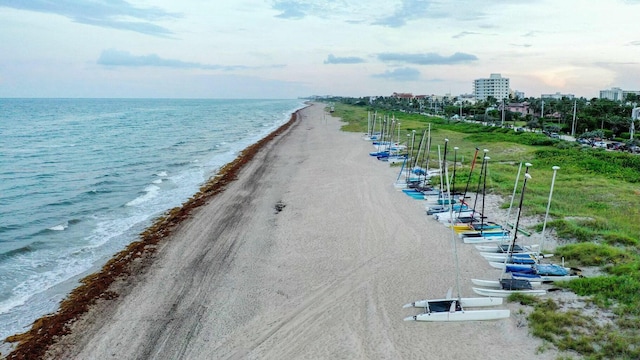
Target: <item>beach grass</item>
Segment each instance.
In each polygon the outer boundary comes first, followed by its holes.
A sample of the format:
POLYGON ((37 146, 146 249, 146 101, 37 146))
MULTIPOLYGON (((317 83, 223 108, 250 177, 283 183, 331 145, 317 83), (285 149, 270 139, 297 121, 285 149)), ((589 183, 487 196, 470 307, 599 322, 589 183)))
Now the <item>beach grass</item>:
MULTIPOLYGON (((561 258, 573 267, 596 267, 602 275, 582 278, 558 284, 582 296, 587 296, 603 312, 612 311, 615 320, 602 325, 593 318, 578 311, 565 309, 550 299, 543 301, 533 298, 515 296, 511 300, 533 308, 528 317, 529 326, 532 334, 547 341, 560 350, 593 359, 615 358, 626 359, 640 359, 640 336, 638 330, 640 326, 640 160, 637 155, 583 147, 577 144, 550 138, 543 134, 528 132, 516 132, 511 129, 450 121, 437 117, 384 111, 401 122, 401 139, 414 130, 420 137, 430 124, 434 152, 448 138, 449 146, 457 146, 458 167, 456 183, 462 184, 467 182, 470 164, 476 149, 480 149, 479 158, 486 148, 489 159, 487 186, 490 192, 509 199, 513 190, 516 174, 521 163, 530 161, 532 178, 528 183, 523 205, 523 216, 534 216, 542 220, 530 229, 541 232, 548 204, 553 172, 552 166, 558 166, 546 231, 555 233, 560 245, 554 250, 557 258, 561 258)), ((341 117, 346 124, 343 130, 367 132, 367 108, 350 105, 338 104, 334 116, 341 117)), ((472 175, 470 184, 479 184, 477 172, 472 175)), ((448 160, 453 160, 449 152, 448 160)))

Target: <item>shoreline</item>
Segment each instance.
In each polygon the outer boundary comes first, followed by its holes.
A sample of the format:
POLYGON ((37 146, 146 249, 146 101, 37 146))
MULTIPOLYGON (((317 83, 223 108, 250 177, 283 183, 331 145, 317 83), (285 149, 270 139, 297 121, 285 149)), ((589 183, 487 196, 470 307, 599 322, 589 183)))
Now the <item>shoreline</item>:
POLYGON ((424 204, 396 191, 392 184, 399 170, 369 157, 370 145, 357 134, 339 131, 343 123, 326 112, 323 104, 315 103, 297 112, 295 124, 265 144, 234 174, 211 201, 205 201, 169 231, 172 239, 150 246, 150 255, 130 261, 136 271, 112 284, 114 299, 97 299, 84 315, 68 326, 69 334, 59 337, 43 357, 49 359, 88 359, 101 358, 134 359, 253 359, 336 358, 365 359, 466 358, 469 354, 488 359, 523 358, 554 359, 552 351, 536 354, 542 340, 531 337, 516 313, 520 306, 508 303, 500 307, 512 310, 511 319, 457 323, 432 323, 404 322, 404 318, 422 311, 402 308, 405 303, 426 298, 441 298, 456 284, 461 297, 473 296, 470 278, 492 278, 497 274, 472 246, 458 246, 459 272, 455 272, 452 231, 425 214, 424 204))
POLYGON ((109 290, 111 285, 116 281, 133 274, 134 266, 136 273, 143 272, 150 263, 135 266, 136 261, 144 262, 152 257, 157 248, 158 243, 171 235, 176 228, 191 215, 192 211, 201 206, 224 190, 226 186, 237 178, 237 173, 268 143, 276 137, 285 133, 295 124, 301 111, 312 105, 308 105, 295 111, 287 122, 257 142, 247 147, 232 161, 221 168, 214 176, 201 186, 199 191, 179 207, 168 210, 139 235, 139 239, 131 243, 123 250, 113 255, 100 271, 90 274, 79 280, 80 285, 73 289, 63 300, 54 314, 44 316, 35 320, 31 328, 26 332, 9 336, 4 341, 12 346, 11 352, 6 355, 6 359, 28 359, 41 358, 59 337, 70 333, 70 326, 82 316, 89 311, 89 307, 101 299, 106 300, 115 299, 119 294, 109 290))

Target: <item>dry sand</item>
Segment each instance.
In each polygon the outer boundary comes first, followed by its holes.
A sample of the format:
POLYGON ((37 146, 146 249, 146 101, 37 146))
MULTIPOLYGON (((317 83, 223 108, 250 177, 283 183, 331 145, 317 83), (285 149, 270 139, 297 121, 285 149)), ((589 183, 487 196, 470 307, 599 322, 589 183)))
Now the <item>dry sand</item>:
MULTIPOLYGON (((300 112, 298 123, 266 145, 240 172, 238 180, 229 184, 226 190, 195 211, 158 250, 148 270, 118 283, 117 289, 121 297, 98 304, 48 354, 54 359, 489 359, 554 359, 552 352, 535 355, 541 341, 530 336, 514 304, 503 305, 513 311, 510 319, 484 322, 444 323, 404 322, 403 317, 419 313, 419 309, 402 309, 403 304, 420 299, 443 297, 455 283, 451 231, 425 214, 424 204, 401 193, 392 186, 398 170, 367 156, 372 147, 357 134, 338 131, 341 123, 324 112, 323 104, 314 104, 300 112)), ((500 271, 491 268, 473 246, 458 243, 461 296, 472 296, 470 277, 497 278, 500 271)))

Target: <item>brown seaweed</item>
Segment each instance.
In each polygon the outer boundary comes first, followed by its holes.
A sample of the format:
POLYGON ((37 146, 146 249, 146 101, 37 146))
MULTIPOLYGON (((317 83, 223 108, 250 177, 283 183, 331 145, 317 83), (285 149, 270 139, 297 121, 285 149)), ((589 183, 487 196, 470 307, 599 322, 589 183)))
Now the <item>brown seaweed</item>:
POLYGON ((209 200, 224 190, 227 184, 237 179, 238 172, 247 163, 270 141, 288 129, 296 120, 300 110, 291 116, 289 121, 259 141, 243 150, 234 161, 227 164, 218 171, 216 175, 207 181, 196 194, 179 207, 173 208, 160 217, 148 228, 140 234, 139 240, 131 243, 123 250, 114 255, 102 268, 99 272, 87 276, 80 280, 80 285, 71 292, 61 303, 58 310, 54 314, 46 315, 36 320, 29 331, 7 337, 4 341, 17 344, 11 353, 7 355, 6 359, 38 359, 44 357, 50 346, 56 343, 59 338, 71 332, 71 325, 89 310, 90 306, 94 304, 100 299, 108 300, 116 298, 119 294, 109 289, 114 282, 131 274, 133 261, 140 258, 147 258, 155 252, 158 243, 170 235, 182 221, 188 218, 193 210, 203 205, 209 200))

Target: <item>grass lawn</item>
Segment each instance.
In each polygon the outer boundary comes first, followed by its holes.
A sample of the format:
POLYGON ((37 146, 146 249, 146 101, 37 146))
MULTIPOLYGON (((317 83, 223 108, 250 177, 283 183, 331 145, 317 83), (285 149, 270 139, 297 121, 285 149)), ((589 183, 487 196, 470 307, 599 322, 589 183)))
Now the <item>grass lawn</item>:
MULTIPOLYGON (((431 166, 437 167, 437 148, 443 149, 448 138, 448 160, 453 161, 454 149, 457 161, 464 165, 457 173, 456 183, 465 183, 476 148, 480 149, 479 156, 488 148, 491 166, 488 175, 488 184, 493 192, 510 199, 519 163, 530 162, 532 179, 527 184, 527 192, 523 205, 523 216, 541 214, 546 212, 553 170, 551 166, 559 166, 555 183, 547 230, 554 229, 563 244, 554 250, 557 257, 563 256, 570 267, 599 267, 603 275, 577 279, 560 285, 582 296, 588 296, 593 306, 614 314, 613 322, 601 324, 583 313, 573 310, 568 311, 551 299, 541 300, 512 296, 512 301, 519 301, 526 309, 531 333, 567 354, 567 358, 577 356, 589 359, 640 359, 640 156, 585 147, 539 134, 462 122, 452 122, 441 118, 422 115, 377 111, 378 119, 386 118, 400 121, 400 139, 406 143, 415 129, 416 145, 430 125, 433 153, 431 166)), ((368 113, 367 108, 336 103, 333 116, 340 117, 345 124, 341 130, 367 133, 368 113)), ((543 224, 538 224, 534 230, 540 231, 543 224)), ((375 130, 380 131, 379 121, 375 130)))

